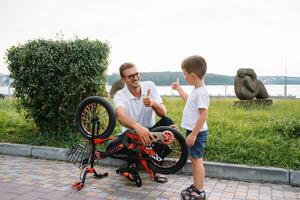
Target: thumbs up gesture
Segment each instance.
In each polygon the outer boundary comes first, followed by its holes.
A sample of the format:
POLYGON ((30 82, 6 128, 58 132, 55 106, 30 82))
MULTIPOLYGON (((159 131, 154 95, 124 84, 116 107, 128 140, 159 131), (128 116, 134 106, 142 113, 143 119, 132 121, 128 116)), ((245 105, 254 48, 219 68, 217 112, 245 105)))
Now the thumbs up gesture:
POLYGON ((178 90, 180 87, 179 78, 177 78, 175 83, 174 81, 171 85, 172 89, 174 90, 178 90))
POLYGON ((143 98, 143 102, 146 107, 152 107, 154 103, 153 99, 151 97, 151 91, 149 88, 147 91, 147 95, 143 98))

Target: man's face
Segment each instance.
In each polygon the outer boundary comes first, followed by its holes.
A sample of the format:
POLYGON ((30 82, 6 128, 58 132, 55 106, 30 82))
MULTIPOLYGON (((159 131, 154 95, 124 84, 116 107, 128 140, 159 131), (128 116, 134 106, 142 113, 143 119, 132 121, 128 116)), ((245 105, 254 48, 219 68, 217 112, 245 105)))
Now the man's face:
POLYGON ((127 86, 128 87, 136 88, 140 86, 140 72, 137 71, 136 67, 132 67, 132 68, 127 69, 123 71, 123 73, 124 77, 122 79, 127 86))

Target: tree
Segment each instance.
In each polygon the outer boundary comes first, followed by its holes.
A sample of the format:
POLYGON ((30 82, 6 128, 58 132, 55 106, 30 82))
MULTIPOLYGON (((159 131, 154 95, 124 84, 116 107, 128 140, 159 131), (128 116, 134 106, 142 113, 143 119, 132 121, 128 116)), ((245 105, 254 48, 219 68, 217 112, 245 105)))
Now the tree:
POLYGON ((103 43, 97 40, 93 41, 86 39, 65 40, 34 40, 14 46, 7 50, 6 59, 11 76, 14 80, 15 95, 19 104, 26 112, 26 117, 33 119, 38 129, 43 133, 53 134, 57 135, 66 133, 74 129, 73 120, 76 107, 81 100, 86 97, 92 95, 105 95, 106 71, 108 64, 109 47, 107 43, 103 43))

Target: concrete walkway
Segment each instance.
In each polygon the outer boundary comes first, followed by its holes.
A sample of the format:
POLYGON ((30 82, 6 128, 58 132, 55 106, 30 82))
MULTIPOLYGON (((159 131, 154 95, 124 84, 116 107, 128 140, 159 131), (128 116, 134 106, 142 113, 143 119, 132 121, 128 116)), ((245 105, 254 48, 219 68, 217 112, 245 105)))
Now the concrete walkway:
MULTIPOLYGON (((125 178, 115 173, 115 168, 107 167, 98 168, 98 172, 108 172, 109 176, 102 179, 97 179, 91 178, 87 180, 84 188, 80 191, 75 190, 70 187, 71 183, 78 180, 79 173, 79 169, 69 163, 64 162, 3 155, 0 155, 0 200, 7 200, 13 199, 18 200, 24 199, 25 200, 71 200, 118 199, 122 200, 131 199, 180 199, 180 191, 192 183, 192 177, 184 175, 168 175, 169 182, 164 184, 152 182, 145 173, 140 173, 143 183, 143 187, 139 188, 125 178)), ((292 187, 288 185, 267 184, 246 182, 207 178, 206 181, 206 191, 208 195, 208 200, 300 200, 300 187, 292 187)))

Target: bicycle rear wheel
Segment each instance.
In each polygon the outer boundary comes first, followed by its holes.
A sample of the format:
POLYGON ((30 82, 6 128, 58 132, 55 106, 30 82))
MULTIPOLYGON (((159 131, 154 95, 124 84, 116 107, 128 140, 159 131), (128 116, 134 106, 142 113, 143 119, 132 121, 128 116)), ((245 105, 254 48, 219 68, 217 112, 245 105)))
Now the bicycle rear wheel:
POLYGON ((179 170, 186 164, 188 157, 188 148, 186 144, 185 138, 176 130, 169 127, 163 126, 162 127, 158 127, 151 130, 153 132, 161 132, 168 131, 172 132, 175 138, 176 139, 172 142, 173 143, 168 145, 158 142, 154 142, 154 151, 155 149, 155 145, 160 146, 159 148, 162 149, 163 152, 167 152, 160 161, 156 160, 153 158, 149 161, 148 162, 149 167, 154 171, 158 173, 165 174, 171 174, 175 173, 179 170))

